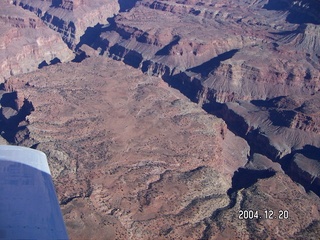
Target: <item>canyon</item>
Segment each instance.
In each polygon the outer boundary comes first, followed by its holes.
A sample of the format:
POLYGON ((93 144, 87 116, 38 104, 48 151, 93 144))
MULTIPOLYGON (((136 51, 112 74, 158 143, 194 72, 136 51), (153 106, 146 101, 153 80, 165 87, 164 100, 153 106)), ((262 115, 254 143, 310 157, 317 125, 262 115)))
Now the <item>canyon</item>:
POLYGON ((46 153, 70 238, 75 239, 317 239, 320 231, 320 135, 320 95, 319 91, 320 71, 320 1, 263 0, 247 1, 157 0, 123 1, 101 0, 97 2, 64 0, 60 1, 14 0, 1 3, 0 20, 3 43, 0 49, 1 62, 0 119, 1 144, 15 144, 38 149, 46 153), (241 218, 242 211, 258 212, 259 216, 241 218), (269 211, 277 218, 270 218, 269 211))
POLYGON ((14 7, 5 1, 2 1, 0 11, 1 44, 0 49, 0 59, 1 63, 0 70, 0 83, 11 76, 36 70, 42 62, 65 62, 70 61, 74 58, 74 54, 63 42, 59 34, 52 30, 48 29, 42 21, 32 14, 19 8, 14 7))
POLYGON ((107 18, 112 16, 119 11, 119 6, 118 2, 114 0, 107 1, 103 0, 101 1, 77 0, 79 1, 65 0, 60 1, 58 0, 49 1, 35 0, 15 0, 11 3, 36 14, 47 26, 61 34, 63 40, 72 50, 80 40, 80 38, 84 33, 87 27, 95 25, 102 22, 105 22, 107 18))

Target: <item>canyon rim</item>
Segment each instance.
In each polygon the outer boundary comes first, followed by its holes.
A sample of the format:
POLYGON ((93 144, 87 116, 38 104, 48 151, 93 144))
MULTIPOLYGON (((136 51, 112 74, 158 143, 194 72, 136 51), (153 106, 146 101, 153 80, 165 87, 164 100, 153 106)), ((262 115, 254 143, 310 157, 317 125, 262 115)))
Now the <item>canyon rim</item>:
POLYGON ((1 43, 0 48, 1 114, 1 143, 25 146, 46 152, 70 239, 318 239, 320 231, 320 92, 320 2, 316 0, 291 1, 255 0, 250 1, 196 0, 149 0, 131 1, 14 0, 1 2, 0 19, 1 43))

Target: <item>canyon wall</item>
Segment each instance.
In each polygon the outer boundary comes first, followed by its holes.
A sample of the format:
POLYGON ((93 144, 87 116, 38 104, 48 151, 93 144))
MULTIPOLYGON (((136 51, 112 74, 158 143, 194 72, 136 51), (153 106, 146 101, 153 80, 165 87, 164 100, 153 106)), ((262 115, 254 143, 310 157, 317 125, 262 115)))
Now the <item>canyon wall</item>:
POLYGON ((79 63, 58 64, 41 69, 33 73, 12 77, 5 82, 1 103, 2 137, 10 142, 44 151, 47 155, 63 213, 71 239, 87 238, 104 239, 128 239, 171 238, 213 239, 217 238, 232 239, 240 235, 244 240, 266 236, 277 238, 312 237, 314 232, 308 228, 316 229, 320 219, 320 208, 319 197, 314 194, 319 187, 317 150, 320 145, 317 131, 319 124, 317 102, 316 98, 304 99, 271 99, 267 106, 245 102, 239 103, 228 103, 220 110, 226 122, 207 113, 177 90, 171 88, 159 78, 146 75, 122 63, 101 57, 90 57, 79 63), (313 128, 306 128, 301 121, 298 125, 295 117, 288 119, 283 111, 312 115, 313 128), (290 219, 266 219, 264 212, 267 208, 279 216, 280 211, 289 211, 290 219), (239 210, 252 209, 259 212, 260 219, 240 219, 239 210), (268 116, 272 111, 277 111, 283 118, 268 116), (295 155, 292 163, 284 158, 291 154, 295 155), (313 185, 305 185, 311 181, 313 185))
POLYGON ((69 48, 74 49, 77 43, 79 43, 81 37, 89 26, 93 26, 99 23, 103 24, 107 24, 107 18, 111 17, 119 11, 119 3, 115 0, 105 0, 95 1, 83 0, 75 1, 71 0, 65 1, 60 1, 22 0, 12 0, 12 4, 19 6, 37 15, 47 26, 61 34, 63 41, 67 44, 69 48))
POLYGON ((61 62, 71 61, 74 57, 74 54, 66 46, 60 38, 59 34, 47 28, 42 21, 32 14, 13 6, 6 2, 2 1, 0 9, 0 25, 1 31, 0 42, 0 83, 11 76, 36 70, 41 62, 45 61, 49 63, 56 58, 61 62))
MULTIPOLYGON (((200 82, 199 86, 193 83, 193 88, 198 88, 198 93, 205 91, 213 93, 210 97, 219 102, 242 100, 265 99, 289 94, 308 95, 319 91, 319 58, 320 54, 319 37, 319 24, 304 22, 291 22, 286 19, 291 12, 286 9, 281 11, 268 9, 268 1, 256 1, 250 4, 241 1, 237 3, 232 2, 190 2, 182 3, 178 1, 148 1, 144 0, 137 3, 136 7, 129 12, 121 13, 115 17, 108 28, 101 30, 100 39, 87 44, 98 50, 102 54, 124 62, 150 74, 170 77, 169 83, 173 85, 189 85, 185 82, 200 82), (295 64, 299 60, 299 67, 295 64)), ((182 90, 188 86, 181 86, 182 90)))
POLYGON ((159 78, 147 76, 137 70, 116 61, 91 57, 80 63, 59 64, 41 69, 36 72, 12 78, 5 83, 5 90, 13 93, 11 98, 4 102, 11 103, 1 107, 21 112, 21 108, 14 107, 17 102, 29 102, 34 109, 24 116, 18 129, 3 128, 3 132, 10 133, 13 140, 20 145, 37 148, 47 154, 51 170, 70 237, 75 240, 81 238, 88 239, 139 239, 156 238, 158 234, 174 236, 188 236, 188 229, 194 229, 193 238, 200 238, 205 227, 204 221, 214 211, 229 204, 228 191, 234 171, 247 163, 249 148, 245 141, 229 131, 223 121, 207 113, 176 90, 169 87, 159 78))
POLYGON ((261 0, 256 1, 146 0, 128 2, 109 0, 95 2, 63 0, 42 1, 34 0, 12 0, 14 6, 4 5, 0 20, 0 30, 6 33, 2 44, 4 69, 1 75, 5 80, 0 91, 0 142, 7 144, 17 144, 41 150, 47 154, 58 196, 71 239, 251 239, 317 239, 320 227, 319 177, 320 121, 320 106, 319 83, 320 78, 319 1, 261 0), (81 55, 77 63, 53 64, 68 59, 70 52, 63 43, 58 34, 71 49, 81 55), (260 214, 245 218, 240 213, 249 209, 260 214), (21 73, 34 70, 37 66, 40 70, 26 74, 21 73), (54 35, 49 42, 46 32, 54 35), (47 57, 46 50, 55 49, 47 57), (17 8, 22 12, 20 18, 16 12, 17 8), (54 65, 43 68, 50 63, 54 65))

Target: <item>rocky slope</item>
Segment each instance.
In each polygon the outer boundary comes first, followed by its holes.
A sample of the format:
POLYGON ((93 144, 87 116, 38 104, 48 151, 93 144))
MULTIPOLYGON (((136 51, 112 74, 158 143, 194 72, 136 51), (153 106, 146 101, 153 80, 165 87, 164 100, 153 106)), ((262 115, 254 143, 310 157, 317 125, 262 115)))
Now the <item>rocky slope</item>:
POLYGON ((281 1, 270 0, 266 6, 265 7, 269 9, 278 10, 285 10, 290 11, 290 13, 287 18, 288 21, 295 22, 306 22, 319 24, 320 22, 319 17, 320 11, 319 4, 320 4, 318 0, 301 0, 297 1, 291 0, 279 0, 281 1))
POLYGON ((317 239, 320 227, 319 177, 320 121, 320 96, 319 92, 320 66, 319 24, 318 17, 319 1, 263 0, 253 1, 151 0, 110 2, 62 1, 42 1, 21 0, 12 2, 36 13, 43 21, 61 34, 68 45, 78 51, 84 51, 89 58, 80 63, 57 64, 29 74, 13 77, 6 81, 1 92, 0 132, 2 137, 0 141, 32 147, 44 151, 49 158, 53 176, 71 239, 317 239), (104 19, 121 9, 118 15, 108 19, 109 24, 104 25, 104 19), (152 75, 160 76, 179 92, 152 75), (248 219, 249 210, 255 215, 248 219))
POLYGON ((218 208, 224 207, 230 201, 227 192, 231 185, 231 179, 234 171, 246 163, 249 150, 246 142, 226 129, 223 121, 207 114, 177 91, 168 87, 161 79, 147 76, 119 62, 95 58, 91 58, 79 64, 58 64, 18 78, 12 78, 4 84, 6 89, 17 92, 15 102, 23 102, 27 98, 35 110, 28 116, 27 132, 18 130, 14 138, 20 144, 42 150, 47 154, 70 236, 74 239, 104 239, 109 236, 118 239, 145 239, 172 231, 171 236, 187 236, 189 229, 195 229, 194 237, 200 236, 203 229, 203 219, 218 208), (186 213, 191 211, 195 215, 189 217, 186 213), (198 213, 194 208, 200 208, 198 213))
MULTIPOLYGON (((148 76, 119 62, 99 57, 91 57, 81 63, 57 64, 17 78, 10 78, 4 85, 5 90, 11 93, 10 97, 4 92, 2 103, 2 118, 8 117, 12 108, 21 116, 19 125, 23 127, 14 132, 14 140, 21 145, 37 148, 47 154, 67 226, 71 239, 214 239, 218 238, 231 239, 242 236, 243 239, 266 237, 281 238, 293 237, 297 234, 308 236, 304 232, 320 219, 320 204, 317 196, 307 192, 285 175, 278 166, 255 154, 255 161, 248 161, 249 147, 245 141, 228 130, 222 120, 206 113, 176 90, 169 87, 159 78, 148 76), (278 215, 280 210, 289 211, 290 219, 264 219, 264 209, 271 209, 278 215), (253 209, 259 211, 261 219, 239 219, 239 209, 253 209)), ((8 127, 1 131, 8 132, 8 127)))
POLYGON ((272 10, 268 1, 254 1, 250 3, 246 1, 213 1, 209 2, 193 1, 152 1, 144 0, 138 2, 135 8, 128 12, 122 13, 115 17, 108 28, 101 29, 100 40, 85 43, 96 49, 102 54, 117 59, 151 74, 169 77, 168 82, 177 87, 183 89, 190 88, 195 89, 193 98, 199 101, 199 93, 208 92, 210 96, 202 96, 206 100, 225 102, 239 100, 263 99, 291 94, 312 94, 318 91, 320 66, 319 61, 320 52, 319 39, 319 24, 304 22, 299 23, 286 20, 292 9, 272 10), (299 67, 295 64, 299 60, 299 67))
POLYGON ((0 57, 0 82, 3 82, 5 78, 15 75, 36 70, 43 61, 49 62, 55 59, 62 62, 69 61, 74 58, 74 54, 69 50, 60 38, 59 34, 47 28, 42 22, 42 21, 32 14, 11 5, 5 1, 1 1, 0 6, 0 57))
POLYGON ((117 0, 102 0, 98 1, 82 0, 64 0, 60 1, 54 0, 49 1, 35 0, 12 0, 12 4, 19 6, 36 14, 48 26, 52 29, 60 33, 65 43, 73 50, 78 42, 79 43, 81 37, 89 26, 93 26, 99 23, 105 24, 108 17, 111 17, 119 11, 119 5, 117 0))
POLYGON ((319 189, 320 185, 317 179, 320 172, 318 167, 320 143, 319 129, 320 123, 320 114, 319 107, 320 93, 315 94, 315 95, 303 98, 299 97, 281 97, 265 101, 261 101, 230 103, 226 103, 219 112, 215 112, 224 119, 231 130, 248 141, 251 148, 251 160, 252 164, 248 164, 249 169, 261 169, 260 165, 264 166, 263 169, 271 168, 276 170, 276 166, 272 166, 269 159, 279 163, 284 171, 293 179, 304 186, 308 190, 312 189, 315 193, 320 194, 319 189), (268 159, 256 159, 255 153, 264 155, 268 159))
MULTIPOLYGON (((178 89, 192 100, 198 103, 211 113, 221 116, 231 130, 248 141, 251 147, 252 162, 256 153, 261 154, 269 159, 280 162, 287 173, 293 177, 300 172, 293 155, 309 146, 319 149, 319 98, 320 62, 319 27, 317 13, 320 5, 319 1, 255 1, 251 2, 243 1, 238 2, 224 1, 205 2, 199 1, 150 1, 144 0, 137 3, 136 7, 129 12, 121 13, 110 22, 110 26, 101 30, 100 39, 95 41, 86 43, 104 55, 120 60, 149 74, 161 76, 172 86, 178 89), (312 108, 311 112, 304 112, 302 108, 312 108), (223 107, 216 103, 226 103, 223 107), (289 104, 296 104, 294 108, 289 104)), ((308 190, 311 185, 303 180, 308 175, 308 171, 303 171, 301 182, 308 190)))

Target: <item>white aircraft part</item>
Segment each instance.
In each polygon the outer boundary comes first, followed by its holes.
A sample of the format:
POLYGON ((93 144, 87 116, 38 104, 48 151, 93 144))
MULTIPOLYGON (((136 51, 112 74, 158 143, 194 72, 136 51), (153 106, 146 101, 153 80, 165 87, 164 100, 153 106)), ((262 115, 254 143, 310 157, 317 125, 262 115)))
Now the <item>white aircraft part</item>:
POLYGON ((28 148, 15 146, 0 146, 0 239, 44 239, 48 240, 53 239, 59 239, 63 240, 68 238, 65 226, 53 184, 47 160, 46 155, 40 151, 28 148))

